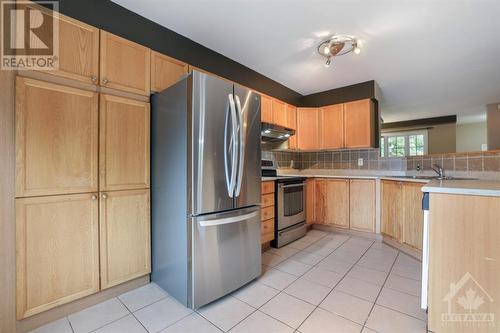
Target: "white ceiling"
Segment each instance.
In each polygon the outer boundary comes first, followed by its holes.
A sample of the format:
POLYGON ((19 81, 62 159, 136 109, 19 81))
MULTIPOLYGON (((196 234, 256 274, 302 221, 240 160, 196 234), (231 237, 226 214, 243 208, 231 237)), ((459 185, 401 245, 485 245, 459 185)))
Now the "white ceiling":
POLYGON ((380 102, 383 118, 387 122, 454 114, 458 114, 463 121, 480 118, 479 114, 484 114, 486 104, 500 102, 500 0, 259 0, 112 0, 117 3, 139 14, 226 56, 304 95, 375 79, 383 94, 380 102), (324 68, 322 59, 316 52, 316 46, 323 39, 333 33, 353 34, 363 42, 361 55, 350 54, 334 60, 330 68, 324 68))

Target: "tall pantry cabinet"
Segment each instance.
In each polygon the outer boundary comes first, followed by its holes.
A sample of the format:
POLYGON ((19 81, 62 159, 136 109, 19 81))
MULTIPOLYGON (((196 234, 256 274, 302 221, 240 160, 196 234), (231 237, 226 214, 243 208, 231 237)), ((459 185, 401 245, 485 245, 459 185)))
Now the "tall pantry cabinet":
POLYGON ((97 41, 96 34, 89 26, 61 16, 69 24, 60 24, 61 69, 57 71, 33 78, 17 76, 16 81, 16 307, 17 319, 22 319, 144 275, 150 273, 150 132, 150 106, 145 95, 149 95, 150 70, 149 65, 150 49, 101 31, 101 47, 89 47, 83 52, 73 44, 81 42, 71 36, 89 36, 88 46, 97 41), (68 57, 72 57, 86 64, 99 64, 99 74, 80 66, 71 67, 68 57), (118 69, 121 60, 111 63, 113 53, 119 53, 126 60, 127 68, 118 69), (74 84, 59 80, 57 76, 74 80, 74 84), (142 95, 136 98, 130 92, 142 95))

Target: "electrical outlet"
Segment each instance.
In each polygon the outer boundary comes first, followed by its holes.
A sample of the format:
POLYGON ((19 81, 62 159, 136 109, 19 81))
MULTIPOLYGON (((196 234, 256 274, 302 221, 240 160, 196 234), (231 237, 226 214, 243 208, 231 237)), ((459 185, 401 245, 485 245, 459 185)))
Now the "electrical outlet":
POLYGON ((360 166, 360 167, 364 165, 364 159, 362 158, 358 158, 358 166, 360 166))

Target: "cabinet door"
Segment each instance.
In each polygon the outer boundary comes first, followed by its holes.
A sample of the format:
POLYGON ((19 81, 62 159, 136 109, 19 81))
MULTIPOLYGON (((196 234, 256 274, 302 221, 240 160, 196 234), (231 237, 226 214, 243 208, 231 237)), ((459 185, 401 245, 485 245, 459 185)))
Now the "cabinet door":
MULTIPOLYGON (((99 58, 99 29, 58 13, 58 49, 57 70, 46 71, 46 73, 97 85, 99 58)), ((44 20, 52 19, 54 12, 43 7, 34 4, 29 6, 35 8, 41 12, 44 20)), ((43 29, 48 25, 44 25, 37 29, 37 35, 42 36, 45 34, 53 34, 53 30, 43 29)))
POLYGON ((350 179, 349 198, 350 196, 349 203, 350 211, 349 215, 350 219, 350 228, 353 229, 362 231, 375 232, 375 199, 376 193, 375 182, 374 180, 350 179))
POLYGON ((105 31, 101 30, 100 36, 100 85, 107 87, 143 95, 150 95, 150 49, 138 44, 105 31))
POLYGON ((381 185, 381 232, 399 241, 401 238, 401 234, 402 208, 402 186, 400 182, 394 181, 386 181, 382 180, 381 185))
POLYGON ((96 93, 40 81, 18 77, 16 83, 16 197, 88 192, 97 191, 98 133, 98 97, 96 93))
POLYGON ((423 185, 420 183, 403 183, 402 188, 402 199, 403 203, 402 206, 404 211, 403 220, 403 243, 411 246, 422 251, 423 233, 423 221, 422 200, 423 194, 421 190, 423 185))
POLYGON ((369 99, 350 102, 344 104, 344 124, 345 148, 365 148, 374 147, 375 139, 375 115, 373 102, 369 99))
POLYGON ((325 224, 343 228, 349 228, 349 184, 348 180, 317 180, 316 193, 316 205, 317 209, 316 212, 318 220, 325 224))
POLYGON ((100 190, 115 190, 149 188, 150 184, 150 107, 149 103, 108 95, 101 95, 100 102, 100 142, 99 159, 100 171, 100 190))
POLYGON ((319 119, 319 110, 316 108, 297 108, 297 132, 298 148, 302 150, 319 149, 319 137, 318 133, 319 119))
POLYGON ((285 103, 275 99, 272 100, 273 119, 273 123, 280 126, 286 127, 287 126, 287 122, 286 115, 287 117, 286 111, 286 107, 285 103))
POLYGON ((151 91, 159 92, 167 88, 175 83, 184 75, 188 73, 188 65, 185 63, 175 59, 154 51, 151 51, 151 91))
MULTIPOLYGON (((291 105, 286 105, 286 127, 297 130, 297 108, 291 105)), ((295 135, 291 136, 288 140, 288 145, 289 149, 297 149, 297 132, 295 135)))
POLYGON ((343 104, 338 104, 320 108, 320 119, 319 123, 320 141, 320 145, 322 149, 336 149, 344 147, 344 117, 343 104))
POLYGON ((17 314, 17 319, 22 319, 94 293, 99 290, 98 203, 96 194, 84 194, 53 196, 16 199, 16 220, 17 314))
POLYGON ((315 223, 316 219, 315 195, 316 189, 316 181, 313 179, 307 179, 306 182, 306 190, 305 188, 306 196, 306 222, 307 224, 311 224, 315 223))
POLYGON ((143 189, 140 190, 101 192, 100 201, 100 244, 101 288, 104 289, 150 273, 151 264, 150 251, 150 199, 149 190, 143 189))
POLYGON ((269 123, 273 123, 273 112, 272 99, 266 96, 262 95, 261 96, 261 122, 269 123))

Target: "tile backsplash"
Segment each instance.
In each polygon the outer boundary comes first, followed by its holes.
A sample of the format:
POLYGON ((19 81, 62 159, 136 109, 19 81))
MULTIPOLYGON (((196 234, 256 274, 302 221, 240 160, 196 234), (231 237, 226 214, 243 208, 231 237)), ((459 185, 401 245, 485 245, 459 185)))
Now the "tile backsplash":
POLYGON ((411 171, 416 171, 418 165, 421 171, 430 171, 432 166, 435 164, 442 166, 446 171, 489 172, 500 172, 500 151, 465 153, 437 154, 412 157, 392 158, 388 158, 380 157, 379 149, 362 149, 310 152, 303 152, 271 150, 269 146, 263 145, 262 150, 263 157, 267 157, 274 156, 280 168, 309 169, 337 169, 370 170, 411 171), (362 165, 358 165, 358 159, 362 159, 362 165))
POLYGON ((435 164, 442 166, 447 171, 455 171, 460 172, 464 171, 471 172, 500 172, 500 151, 486 151, 484 152, 462 153, 436 154, 412 157, 407 157, 407 170, 412 171, 416 170, 418 165, 424 171, 431 170, 431 167, 435 164))
POLYGON ((369 170, 385 170, 404 171, 407 167, 405 158, 383 158, 379 156, 379 149, 354 149, 352 150, 342 150, 332 151, 310 152, 277 151, 263 150, 263 157, 274 155, 279 167, 282 168, 308 169, 346 169, 369 170), (363 160, 360 166, 358 160, 363 160))

